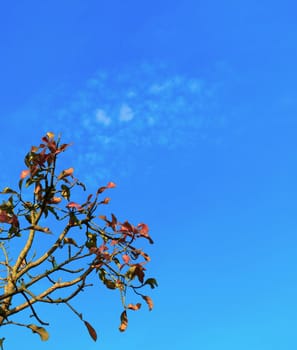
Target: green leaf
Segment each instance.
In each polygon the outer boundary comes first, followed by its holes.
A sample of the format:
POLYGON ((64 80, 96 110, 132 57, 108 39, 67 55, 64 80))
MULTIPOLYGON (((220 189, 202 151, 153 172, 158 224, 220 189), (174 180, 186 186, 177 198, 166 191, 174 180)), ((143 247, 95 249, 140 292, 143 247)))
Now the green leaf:
POLYGON ((35 333, 39 334, 40 337, 42 341, 45 341, 49 339, 49 335, 47 331, 42 327, 36 326, 38 325, 31 324, 27 326, 27 327, 31 329, 33 333, 35 333))

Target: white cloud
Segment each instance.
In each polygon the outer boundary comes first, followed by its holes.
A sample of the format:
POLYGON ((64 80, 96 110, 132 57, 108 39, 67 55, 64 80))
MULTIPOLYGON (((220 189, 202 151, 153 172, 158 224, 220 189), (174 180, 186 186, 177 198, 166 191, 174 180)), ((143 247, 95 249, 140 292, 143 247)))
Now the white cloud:
MULTIPOLYGON (((221 82, 208 82, 197 77, 184 74, 173 74, 165 66, 141 65, 126 67, 121 71, 99 72, 86 82, 84 86, 63 105, 58 106, 57 114, 60 120, 56 124, 57 131, 62 132, 64 138, 73 142, 87 140, 84 146, 85 152, 88 156, 88 163, 95 168, 100 169, 104 168, 105 173, 117 174, 117 169, 124 169, 129 162, 128 157, 132 160, 135 152, 140 151, 144 152, 148 149, 157 147, 171 149, 183 147, 188 149, 204 138, 213 142, 214 138, 218 137, 218 131, 225 126, 220 122, 224 116, 219 103, 222 86, 221 82), (64 126, 74 124, 78 127, 69 129, 64 126), (124 127, 126 123, 130 127, 124 127)), ((104 176, 100 172, 99 176, 104 176)))
POLYGON ((110 125, 112 120, 110 119, 112 118, 108 117, 104 110, 100 109, 97 109, 96 112, 96 121, 101 124, 105 126, 109 126, 110 125))
POLYGON ((121 108, 120 109, 119 116, 119 120, 122 122, 127 122, 131 121, 134 117, 133 109, 126 104, 122 104, 121 108))

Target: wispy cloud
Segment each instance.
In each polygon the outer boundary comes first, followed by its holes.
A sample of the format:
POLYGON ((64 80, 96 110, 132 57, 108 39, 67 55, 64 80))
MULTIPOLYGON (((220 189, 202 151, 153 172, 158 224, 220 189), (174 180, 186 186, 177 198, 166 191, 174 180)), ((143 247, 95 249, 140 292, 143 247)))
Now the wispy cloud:
POLYGON ((96 121, 101 124, 105 126, 109 126, 110 125, 112 120, 110 119, 112 118, 108 117, 104 110, 100 109, 97 109, 95 112, 96 121))
POLYGON ((104 164, 105 173, 101 177, 120 169, 124 169, 124 164, 138 152, 144 153, 151 148, 162 148, 173 149, 182 147, 186 149, 196 144, 199 139, 212 138, 212 130, 221 128, 225 121, 218 102, 221 86, 217 83, 210 83, 199 78, 170 71, 166 67, 143 64, 136 67, 127 67, 121 71, 107 72, 99 72, 86 81, 85 85, 63 105, 56 106, 55 126, 57 131, 63 133, 64 138, 81 143, 87 140, 84 144, 85 153, 81 160, 85 161, 87 156, 89 165, 102 169, 104 164), (65 125, 74 125, 71 129, 63 127, 65 125))
POLYGON ((128 105, 124 103, 120 108, 119 116, 119 120, 122 122, 127 122, 131 121, 134 117, 134 114, 132 108, 128 106, 128 105))

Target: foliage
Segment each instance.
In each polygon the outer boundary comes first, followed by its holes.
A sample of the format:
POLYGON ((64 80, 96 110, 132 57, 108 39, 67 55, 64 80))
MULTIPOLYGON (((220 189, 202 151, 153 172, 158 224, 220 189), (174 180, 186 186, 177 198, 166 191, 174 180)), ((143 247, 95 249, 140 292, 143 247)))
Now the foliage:
POLYGON ((0 240, 1 256, 0 263, 2 268, 0 272, 0 325, 14 325, 26 327, 39 335, 42 340, 47 340, 49 336, 45 326, 49 324, 42 320, 34 304, 43 303, 50 305, 63 304, 70 308, 83 322, 93 340, 97 340, 97 333, 91 324, 84 319, 81 313, 76 310, 70 302, 87 287, 91 286, 90 281, 95 274, 109 290, 118 290, 123 307, 120 317, 119 331, 125 331, 128 324, 127 310, 137 310, 141 307, 140 303, 133 304, 127 301, 127 294, 130 290, 143 299, 150 310, 154 307, 150 297, 140 292, 144 286, 157 287, 155 278, 145 278, 146 264, 151 259, 144 251, 135 245, 142 238, 153 244, 147 224, 133 225, 127 221, 120 222, 113 213, 109 219, 104 215, 98 215, 98 209, 110 201, 110 197, 102 197, 104 192, 115 187, 114 183, 110 182, 105 186, 99 187, 96 193, 88 195, 81 204, 71 199, 78 189, 86 190, 85 185, 75 178, 73 168, 68 168, 61 171, 57 171, 57 158, 71 145, 61 144, 60 137, 56 138, 53 133, 47 132, 39 146, 33 146, 25 157, 26 169, 21 172, 18 191, 7 187, 0 193, 4 199, 0 205, 0 240), (29 310, 31 316, 38 324, 25 321, 21 323, 15 320, 15 315, 22 313, 22 320, 27 317, 23 310, 29 310))

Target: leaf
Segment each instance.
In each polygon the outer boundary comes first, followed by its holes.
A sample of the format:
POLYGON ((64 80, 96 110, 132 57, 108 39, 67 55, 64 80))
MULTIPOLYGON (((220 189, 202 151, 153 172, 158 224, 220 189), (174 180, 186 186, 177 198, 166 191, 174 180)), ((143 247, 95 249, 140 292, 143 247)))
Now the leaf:
POLYGON ((158 286, 158 284, 156 280, 157 279, 151 278, 147 279, 144 283, 144 285, 148 285, 147 284, 153 289, 158 286))
POLYGON ((126 254, 125 253, 122 257, 123 260, 125 264, 128 264, 130 260, 130 257, 126 254))
POLYGON ((0 210, 0 222, 5 223, 9 223, 11 219, 11 216, 8 215, 6 211, 0 210))
POLYGON ((104 185, 103 187, 101 187, 97 190, 97 194, 101 194, 106 188, 104 185))
POLYGON ((35 333, 39 334, 42 341, 45 341, 49 339, 49 335, 47 331, 42 327, 36 326, 38 325, 31 324, 30 323, 27 327, 31 329, 33 333, 35 333))
POLYGON ((142 297, 146 302, 149 308, 149 310, 150 312, 153 308, 153 303, 152 299, 148 296, 146 296, 142 295, 142 297))
POLYGON ((97 334, 95 330, 91 325, 89 322, 85 321, 84 322, 85 326, 86 326, 89 333, 92 339, 95 341, 97 340, 97 334))
POLYGON ((0 193, 3 194, 9 193, 16 194, 17 194, 17 192, 8 187, 5 187, 0 193))
POLYGON ((141 307, 141 303, 136 303, 138 304, 129 304, 127 307, 127 308, 135 311, 140 309, 141 307))
POLYGON ((149 229, 148 225, 143 223, 138 224, 137 227, 141 230, 139 231, 140 233, 141 234, 145 236, 148 235, 149 229))
POLYGON ((63 241, 65 245, 66 244, 75 245, 73 246, 78 247, 77 243, 76 242, 73 238, 67 237, 65 237, 63 241))
POLYGON ((48 202, 51 204, 57 204, 61 202, 62 200, 62 198, 60 197, 54 197, 48 202))
POLYGON ((73 202, 71 202, 67 204, 66 207, 69 208, 76 208, 78 210, 82 209, 82 206, 80 204, 73 202))
POLYGON ((102 201, 101 200, 100 204, 108 204, 110 202, 110 198, 108 197, 107 197, 102 201))
POLYGON ((20 178, 23 179, 27 177, 29 175, 30 171, 28 168, 27 170, 23 170, 20 175, 20 178))
POLYGON ((46 134, 49 139, 55 138, 53 137, 55 136, 53 132, 47 132, 46 134))
POLYGON ((144 273, 145 268, 140 264, 136 264, 135 267, 134 276, 137 276, 138 280, 142 283, 143 283, 145 274, 144 273))
POLYGON ((116 184, 112 182, 109 182, 106 187, 107 188, 115 188, 116 186, 116 184))
POLYGON ((120 317, 121 323, 119 327, 119 330, 122 332, 124 332, 126 329, 128 325, 128 321, 127 314, 126 310, 124 311, 123 311, 120 317))
POLYGON ((133 232, 134 230, 133 224, 132 226, 128 221, 125 221, 121 226, 120 231, 125 232, 133 232))
POLYGON ((72 168, 69 168, 65 170, 64 170, 59 174, 58 179, 59 180, 72 175, 74 171, 74 168, 70 167, 72 168))
POLYGON ((111 280, 107 279, 104 279, 103 282, 108 289, 116 289, 116 283, 111 280))
POLYGON ((63 197, 68 200, 70 199, 70 191, 69 187, 65 186, 67 185, 62 184, 61 189, 62 189, 61 193, 62 197, 63 197))
POLYGON ((140 235, 143 237, 147 238, 152 245, 154 243, 150 236, 149 237, 148 231, 149 233, 149 228, 147 224, 141 223, 137 225, 137 226, 139 230, 140 235))

